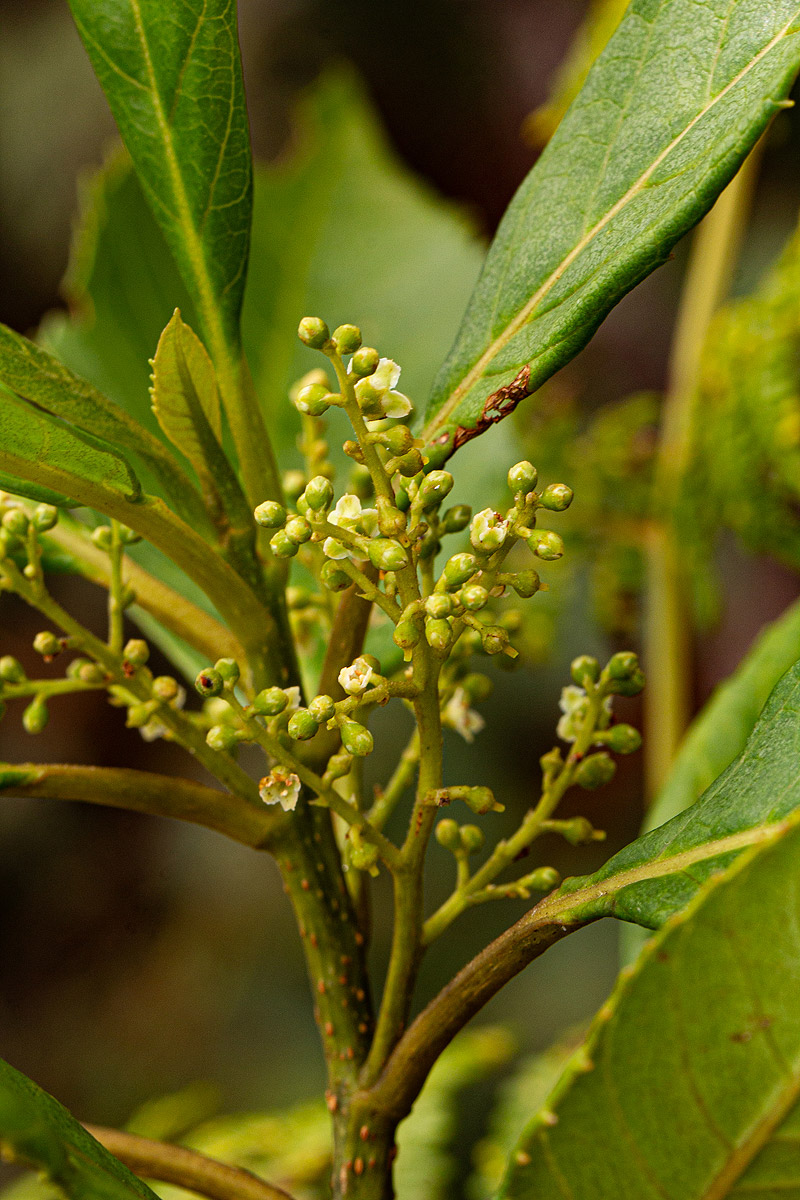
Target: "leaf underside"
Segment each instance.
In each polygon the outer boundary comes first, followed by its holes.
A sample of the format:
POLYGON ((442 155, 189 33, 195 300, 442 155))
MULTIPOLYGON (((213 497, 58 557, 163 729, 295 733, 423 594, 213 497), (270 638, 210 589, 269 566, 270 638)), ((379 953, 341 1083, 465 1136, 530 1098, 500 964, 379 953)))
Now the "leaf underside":
POLYGON ((799 5, 793 0, 633 0, 620 25, 587 77, 586 83, 539 160, 515 196, 499 228, 457 339, 437 378, 428 407, 424 435, 436 462, 504 416, 582 348, 618 299, 667 258, 674 243, 698 221, 731 178, 789 90, 800 59, 799 5))

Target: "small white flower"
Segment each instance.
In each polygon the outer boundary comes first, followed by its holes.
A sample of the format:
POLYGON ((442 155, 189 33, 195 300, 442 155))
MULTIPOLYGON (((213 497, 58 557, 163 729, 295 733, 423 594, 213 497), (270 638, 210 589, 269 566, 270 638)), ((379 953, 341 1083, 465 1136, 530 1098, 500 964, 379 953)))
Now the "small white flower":
POLYGON ((166 736, 169 732, 168 728, 155 717, 139 728, 140 735, 145 742, 150 743, 166 736))
POLYGON ((370 381, 377 391, 385 392, 395 388, 400 379, 401 369, 393 360, 386 358, 381 358, 375 371, 370 377, 370 381))
POLYGON ((350 695, 361 695, 375 678, 375 673, 372 667, 363 657, 359 657, 350 666, 341 669, 338 676, 338 681, 345 692, 350 695))
POLYGON ((338 541, 328 536, 323 543, 323 552, 326 557, 330 559, 337 560, 346 559, 349 555, 348 550, 338 541))
POLYGON ((406 417, 411 413, 413 406, 409 398, 402 393, 395 390, 389 390, 382 396, 381 405, 384 414, 387 418, 398 419, 406 417))
POLYGON ((284 811, 292 811, 296 808, 301 786, 299 777, 295 774, 287 771, 279 766, 275 766, 269 775, 262 778, 259 784, 259 794, 263 802, 268 805, 280 804, 284 811))
POLYGON ((505 541, 509 528, 509 522, 503 519, 494 510, 487 508, 474 516, 470 525, 470 540, 475 549, 492 552, 500 548, 505 541))
POLYGON ((345 528, 354 528, 361 516, 361 503, 358 497, 349 493, 340 497, 335 507, 328 517, 329 523, 345 528))
MULTIPOLYGON (((561 697, 559 704, 563 714, 557 725, 557 734, 563 741, 574 742, 580 730, 580 726, 586 713, 588 702, 588 697, 585 690, 575 685, 568 685, 562 689, 561 697)), ((603 702, 603 708, 609 715, 612 710, 612 697, 606 697, 603 702)))
POLYGON ((481 732, 485 725, 483 717, 477 712, 469 707, 468 695, 463 687, 456 687, 452 697, 448 702, 443 713, 445 723, 457 732, 469 743, 474 741, 475 734, 481 732))

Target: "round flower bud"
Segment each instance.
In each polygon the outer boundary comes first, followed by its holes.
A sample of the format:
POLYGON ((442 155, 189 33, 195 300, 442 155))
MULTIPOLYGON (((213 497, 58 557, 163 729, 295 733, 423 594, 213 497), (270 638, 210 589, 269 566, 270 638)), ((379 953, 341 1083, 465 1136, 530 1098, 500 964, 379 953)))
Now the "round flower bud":
POLYGON ((470 526, 470 540, 474 548, 480 552, 486 554, 492 553, 498 549, 504 544, 508 531, 509 523, 491 509, 487 508, 473 517, 470 526))
POLYGON ((131 639, 125 645, 123 651, 123 657, 126 663, 135 667, 140 667, 147 663, 150 653, 147 643, 141 639, 131 639))
POLYGON ((164 703, 168 703, 176 699, 180 693, 180 688, 177 682, 173 677, 164 675, 156 677, 153 681, 151 686, 152 692, 154 697, 164 703))
POLYGON ((632 726, 627 724, 618 724, 611 727, 604 736, 604 740, 609 749, 617 753, 625 755, 638 751, 642 743, 641 733, 632 726))
POLYGON ((316 512, 326 510, 331 506, 334 496, 334 489, 331 481, 321 474, 313 477, 305 487, 304 495, 310 509, 316 512))
POLYGON ((502 652, 509 644, 509 639, 507 631, 499 626, 487 626, 481 633, 481 644, 484 652, 490 655, 495 655, 502 652))
POLYGON ((419 620, 414 618, 403 618, 398 623, 393 633, 393 640, 398 647, 405 650, 409 650, 418 644, 421 637, 422 631, 419 620))
POLYGON ((565 511, 572 503, 574 496, 573 490, 564 484, 550 484, 539 496, 539 506, 551 511, 560 512, 565 511))
POLYGON ((570 668, 571 677, 574 683, 581 687, 586 687, 587 682, 595 683, 600 677, 600 667, 596 658, 588 655, 582 655, 575 658, 572 662, 570 668))
POLYGON ((317 317, 303 317, 298 327, 298 336, 303 343, 313 349, 322 349, 330 339, 329 327, 323 320, 317 317))
POLYGON ((430 647, 438 654, 445 654, 451 646, 453 638, 453 631, 450 622, 444 619, 434 619, 428 618, 425 623, 425 636, 430 647))
POLYGON ((112 544, 112 532, 110 526, 100 525, 93 530, 91 534, 91 540, 96 547, 104 551, 110 551, 112 544))
POLYGON ((463 531, 469 524, 472 517, 472 510, 470 506, 463 504, 459 504, 452 507, 445 512, 442 519, 442 532, 446 534, 454 534, 463 531))
POLYGON ((464 588, 458 593, 458 597, 464 608, 471 612, 481 611, 489 601, 490 597, 486 588, 479 584, 470 584, 464 588))
POLYGON ((417 551, 419 560, 425 560, 434 557, 441 548, 441 544, 433 529, 434 528, 427 528, 417 545, 417 551))
POLYGON ((351 354, 357 351, 361 347, 362 337, 360 329, 356 326, 352 324, 344 324, 337 327, 332 334, 332 340, 339 354, 342 355, 351 354))
POLYGON ((233 658, 225 657, 216 661, 215 668, 227 686, 232 686, 236 684, 240 677, 240 669, 237 662, 233 658))
POLYGON ((502 806, 498 805, 490 788, 483 786, 476 786, 472 787, 461 787, 450 790, 454 793, 453 797, 463 800, 476 814, 481 815, 493 811, 502 811, 502 806))
POLYGON ((479 569, 479 563, 474 555, 467 553, 461 553, 452 556, 444 566, 442 577, 449 588, 456 588, 469 582, 479 569))
POLYGON ((58 509, 52 505, 46 504, 40 504, 35 507, 33 518, 33 523, 36 529, 40 532, 46 532, 55 526, 59 517, 58 509))
POLYGON ((581 845, 588 844, 595 840, 595 830, 589 821, 583 817, 576 817, 565 821, 561 825, 559 831, 564 838, 572 845, 581 845))
POLYGON ((380 433, 380 441, 393 455, 402 455, 412 448, 414 440, 410 429, 405 424, 400 424, 380 433))
POLYGON ((356 870, 365 871, 375 876, 379 874, 377 866, 379 855, 378 848, 371 843, 361 840, 357 842, 351 837, 346 846, 347 860, 350 866, 356 870))
POLYGON ((394 465, 394 469, 404 477, 408 478, 412 478, 423 470, 424 465, 420 451, 415 447, 401 456, 391 460, 394 465))
POLYGON ((353 374, 361 378, 371 375, 377 368, 380 360, 380 355, 378 351, 371 347, 362 346, 354 352, 350 365, 350 369, 353 374))
POLYGON ((319 576, 320 582, 328 591, 337 592, 345 590, 352 585, 352 580, 335 562, 330 560, 323 563, 319 576))
POLYGON ((321 694, 314 697, 309 704, 308 709, 318 724, 323 724, 332 718, 335 713, 335 705, 333 700, 329 695, 321 694))
POLYGON ((237 746, 239 739, 235 730, 230 725, 215 725, 206 733, 206 743, 211 749, 222 752, 230 752, 237 746))
POLYGON ((296 740, 308 740, 314 737, 319 727, 319 723, 308 709, 300 708, 291 714, 287 727, 289 736, 296 740))
POLYGON ((389 538, 373 538, 368 545, 368 556, 373 566, 380 570, 387 571, 395 571, 400 570, 406 566, 408 562, 406 552, 399 542, 389 538))
MULTIPOLYGON (((68 665, 65 672, 66 677, 70 679, 79 679, 83 678, 83 671, 94 665, 88 658, 75 658, 68 665)), ((0 677, 2 677, 2 660, 0 660, 0 677)))
POLYGON ((49 720, 49 713, 47 705, 43 699, 37 695, 24 710, 22 717, 22 723, 26 732, 30 734, 38 734, 44 730, 49 720))
POLYGON ((532 534, 528 540, 528 544, 533 553, 539 558, 546 561, 554 561, 563 556, 565 548, 563 540, 557 533, 550 531, 539 531, 532 534))
POLYGON ((579 763, 575 771, 574 781, 587 790, 594 790, 610 782, 616 772, 616 766, 612 758, 605 751, 587 756, 579 763))
POLYGON ((104 671, 98 664, 87 660, 78 660, 79 666, 75 674, 82 682, 93 685, 105 682, 106 678, 104 671))
POLYGON ((352 767, 352 755, 345 753, 339 753, 331 757, 328 762, 324 777, 326 782, 335 780, 346 776, 350 771, 352 767))
POLYGON ((514 494, 521 493, 526 494, 535 489, 538 478, 538 472, 529 461, 525 460, 516 464, 509 469, 507 477, 508 486, 514 494))
POLYGON ((381 404, 382 391, 373 383, 373 376, 359 379, 354 388, 356 399, 361 410, 366 416, 383 416, 381 404))
POLYGON ((329 389, 319 384, 309 384, 299 390, 293 401, 295 407, 300 413, 316 417, 322 416, 328 409, 330 405, 327 398, 330 394, 329 389))
POLYGON ((140 729, 147 725, 153 714, 153 707, 151 703, 147 702, 130 704, 127 711, 126 727, 140 729))
POLYGON ((475 825, 470 824, 461 827, 460 832, 460 838, 461 844, 465 852, 469 855, 479 852, 483 846, 485 839, 483 831, 475 825))
POLYGON ((61 643, 58 637, 50 631, 40 631, 35 637, 33 643, 33 650, 44 657, 51 658, 57 655, 61 649, 61 643))
POLYGON ((541 581, 538 573, 532 569, 526 569, 515 574, 511 582, 513 589, 521 598, 530 598, 541 588, 541 581))
POLYGON ((422 481, 419 488, 418 497, 422 509, 426 510, 436 507, 449 494, 454 484, 454 478, 451 473, 441 470, 433 470, 422 481))
POLYGON ((623 651, 614 654, 607 664, 608 675, 615 680, 627 680, 634 676, 639 667, 638 656, 632 651, 623 651))
POLYGON ((216 669, 212 667, 208 667, 198 673, 195 680, 195 687, 198 693, 204 697, 213 697, 218 696, 223 692, 225 682, 221 673, 216 669))
POLYGON ((461 849, 461 837, 460 828, 457 822, 450 818, 446 818, 438 822, 435 828, 435 836, 440 845, 454 853, 461 849))
POLYGON ((348 753, 356 757, 365 757, 373 751, 374 743, 372 735, 367 728, 357 722, 348 720, 341 723, 340 733, 343 746, 348 753))
POLYGON ((561 874, 554 868, 549 866, 545 866, 537 869, 525 877, 525 885, 532 891, 539 891, 548 892, 559 885, 561 881, 561 874))
POLYGON ((405 514, 384 497, 378 497, 376 502, 378 517, 378 528, 383 536, 389 538, 395 538, 405 532, 407 525, 407 519, 405 514))
POLYGON ((296 501, 304 491, 307 481, 303 472, 299 470, 290 470, 283 473, 282 482, 284 491, 289 500, 296 501))
POLYGON ((467 674, 461 681, 460 685, 471 704, 479 703, 486 700, 492 693, 493 685, 490 679, 484 675, 476 672, 467 674))
POLYGON ((274 501, 265 501, 256 507, 254 511, 254 516, 256 521, 261 527, 273 529, 281 528, 285 524, 287 517, 286 509, 280 504, 274 501))
POLYGON ((638 695, 643 689, 645 685, 645 676, 638 668, 630 678, 617 680, 613 681, 609 689, 613 694, 629 697, 638 695))
POLYGON ((441 592, 434 592, 425 599, 424 604, 424 608, 427 616, 438 619, 445 618, 452 615, 454 606, 453 598, 450 594, 441 592))
POLYGON ((277 716, 288 706, 288 696, 284 690, 276 686, 272 686, 259 692, 254 699, 251 707, 254 714, 266 716, 277 716))
POLYGON ((298 553, 298 543, 294 542, 288 535, 285 530, 281 529, 274 534, 270 540, 270 547, 274 555, 278 558, 290 558, 294 556, 298 553))
MULTIPOLYGON (((312 529, 308 521, 303 516, 298 516, 289 519, 283 531, 288 540, 296 545, 304 544, 312 537, 312 529)), ((274 537, 278 537, 277 533, 274 537)))

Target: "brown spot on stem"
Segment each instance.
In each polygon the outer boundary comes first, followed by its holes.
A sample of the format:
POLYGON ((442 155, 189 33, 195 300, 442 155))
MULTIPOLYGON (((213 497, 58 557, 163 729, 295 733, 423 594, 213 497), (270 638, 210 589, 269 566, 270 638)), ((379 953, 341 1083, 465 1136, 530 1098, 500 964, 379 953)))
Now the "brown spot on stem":
POLYGON ((302 890, 306 891, 310 891, 310 882, 306 879, 301 880, 301 886, 302 890))
POLYGON ((362 1141, 369 1141, 370 1134, 369 1127, 365 1124, 360 1128, 359 1135, 362 1141))
POLYGON ((325 1032, 327 1036, 333 1036, 334 1030, 333 1022, 327 1021, 324 1026, 325 1032))
POLYGON ((326 986, 323 980, 320 979, 317 984, 317 990, 319 994, 324 995, 326 992, 326 986))
POLYGON ((330 1113, 334 1113, 338 1110, 339 1104, 337 1096, 332 1091, 326 1091, 325 1095, 326 1105, 330 1113))
POLYGON ((312 933, 309 940, 312 947, 317 948, 318 946, 318 938, 316 934, 312 933))
POLYGON ((353 1166, 354 1173, 359 1176, 363 1173, 364 1169, 364 1163, 362 1158, 359 1157, 355 1159, 353 1166))

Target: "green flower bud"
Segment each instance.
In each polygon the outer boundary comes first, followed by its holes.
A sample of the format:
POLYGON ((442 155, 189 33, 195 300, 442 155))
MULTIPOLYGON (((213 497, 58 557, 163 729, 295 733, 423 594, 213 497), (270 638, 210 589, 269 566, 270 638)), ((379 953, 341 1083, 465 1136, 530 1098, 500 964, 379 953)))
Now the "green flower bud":
POLYGON ((310 480, 305 489, 304 494, 310 509, 316 512, 326 510, 331 506, 334 496, 334 490, 332 482, 323 475, 317 475, 310 480))
POLYGON ((479 568, 478 560, 474 555, 467 553, 461 553, 452 556, 447 562, 444 567, 442 576, 448 588, 457 588, 466 583, 476 574, 479 568))
POLYGON ((330 394, 329 389, 319 384, 309 384, 299 390, 293 401, 295 407, 300 413, 316 417, 322 416, 328 409, 330 405, 328 398, 330 394))
POLYGON ((407 525, 406 514, 396 507, 384 497, 378 497, 376 502, 378 515, 378 527, 383 536, 389 538, 395 538, 405 532, 407 525))
POLYGON ((274 534, 270 540, 270 547, 276 558, 290 558, 294 556, 298 553, 298 543, 294 542, 288 535, 285 530, 281 529, 274 534))
POLYGON ((432 528, 427 528, 423 536, 417 544, 417 550, 418 558, 423 560, 435 557, 441 547, 441 543, 432 528))
POLYGON ((320 570, 320 582, 328 591, 337 592, 345 590, 352 585, 352 581, 348 575, 339 567, 335 561, 327 560, 323 564, 320 570))
POLYGON ((460 827, 456 821, 450 818, 446 818, 438 822, 435 828, 435 836, 440 845, 456 854, 462 848, 460 827))
POLYGON ((258 715, 269 716, 279 715, 288 706, 288 698, 284 690, 276 686, 272 686, 258 693, 252 703, 252 711, 258 715))
POLYGON ((482 849, 485 839, 483 831, 479 827, 469 824, 461 827, 460 832, 460 838, 461 844, 465 852, 469 855, 479 852, 482 849))
POLYGON ((618 680, 627 680, 633 677, 639 668, 638 656, 632 651, 623 651, 614 654, 607 664, 607 672, 611 679, 618 680))
POLYGON ((35 507, 33 518, 33 523, 38 532, 46 532, 53 528, 57 523, 59 516, 58 509, 52 505, 46 504, 40 504, 35 507))
POLYGON ((61 651, 61 643, 59 638, 50 631, 40 631, 35 637, 33 643, 33 648, 35 652, 47 658, 53 658, 61 651))
POLYGON ((463 504, 459 504, 452 507, 445 512, 442 521, 442 532, 446 534, 454 534, 462 531, 468 526, 472 517, 472 510, 470 506, 463 504))
POLYGON ((291 716, 288 723, 288 733, 294 740, 308 740, 314 737, 319 727, 319 723, 314 716, 308 709, 298 708, 291 716))
POLYGON ((550 484, 539 496, 539 506, 551 511, 560 512, 565 511, 572 503, 574 496, 573 490, 564 484, 550 484))
POLYGON ((370 375, 377 369, 380 359, 380 355, 378 351, 371 347, 362 346, 354 352, 350 365, 350 369, 353 374, 359 377, 365 377, 370 375))
POLYGON ((353 828, 346 846, 346 852, 349 865, 356 870, 365 871, 376 877, 379 873, 377 865, 379 854, 377 847, 371 843, 364 841, 359 835, 357 838, 358 831, 353 828))
POLYGON ((452 644, 453 632, 450 622, 444 619, 430 619, 425 620, 425 636, 430 647, 438 654, 446 654, 452 644))
POLYGON ((332 340, 339 354, 341 355, 352 354, 360 349, 362 341, 362 337, 360 329, 356 326, 352 324, 344 324, 337 327, 332 334, 332 340))
POLYGON ((496 626, 486 626, 481 633, 481 644, 484 652, 490 655, 495 655, 502 652, 509 644, 509 639, 507 631, 498 625, 496 626))
POLYGON ((422 628, 419 619, 413 618, 404 618, 399 621, 393 633, 393 640, 397 646, 404 650, 409 650, 418 644, 422 634, 422 628))
POLYGON ((212 697, 219 696, 222 692, 224 688, 224 679, 220 672, 211 666, 199 672, 195 680, 195 688, 200 695, 206 697, 212 697))
POLYGON ((552 531, 538 531, 533 533, 528 540, 528 544, 532 552, 539 558, 546 561, 554 561, 563 556, 565 549, 563 539, 556 533, 552 531))
POLYGON ((91 539, 93 543, 97 548, 107 552, 111 549, 112 543, 112 532, 109 526, 101 525, 92 530, 91 539))
POLYGON ((74 675, 84 683, 94 685, 106 682, 106 675, 102 668, 96 663, 86 659, 78 661, 78 668, 74 675))
POLYGON ((49 720, 49 713, 46 702, 37 695, 25 709, 22 715, 22 723, 26 732, 30 734, 37 734, 43 732, 49 720))
POLYGON ((488 787, 478 786, 458 786, 446 790, 451 800, 461 800, 466 803, 471 810, 480 815, 495 811, 503 811, 503 806, 497 803, 492 792, 488 787))
POLYGON ((427 597, 424 602, 424 608, 427 616, 437 619, 445 618, 452 615, 454 607, 453 597, 447 593, 435 592, 427 597))
POLYGON ((296 501, 303 492, 307 483, 307 480, 303 472, 299 470, 289 470, 284 473, 282 477, 283 488, 285 493, 289 500, 296 501))
POLYGON ((486 588, 479 584, 470 584, 464 588, 458 593, 458 597, 464 608, 471 612, 481 611, 487 604, 490 598, 489 593, 486 588))
POLYGON ((611 757, 605 751, 587 756, 579 763, 575 771, 574 781, 587 790, 594 790, 610 782, 616 772, 616 765, 611 757))
POLYGON ((168 703, 176 699, 180 693, 180 689, 176 679, 170 676, 165 675, 156 677, 151 684, 153 696, 163 703, 168 703))
POLYGON ((441 470, 433 470, 422 481, 419 488, 418 499, 423 510, 428 510, 437 506, 449 494, 454 484, 454 477, 449 472, 441 470))
POLYGON ((298 336, 303 343, 313 349, 322 349, 330 339, 329 327, 323 320, 317 317, 303 317, 298 327, 298 336))
POLYGON ((222 678, 226 686, 234 686, 238 681, 240 677, 240 669, 238 664, 233 658, 227 657, 218 659, 214 666, 216 670, 222 678))
POLYGON ((256 507, 254 511, 254 516, 257 523, 262 527, 272 529, 282 528, 285 523, 287 518, 286 509, 280 504, 274 501, 265 501, 256 507))
POLYGON ((299 545, 309 541, 312 535, 312 528, 308 521, 302 516, 296 516, 288 520, 282 533, 294 544, 299 545))
POLYGON ((406 425, 400 424, 382 432, 379 436, 381 443, 394 455, 402 455, 406 453, 413 447, 414 439, 411 431, 406 425))
POLYGON ((150 653, 147 643, 141 639, 131 639, 125 645, 123 651, 123 657, 126 664, 135 667, 139 667, 145 665, 149 659, 150 653))
POLYGON ((356 757, 364 757, 371 753, 374 747, 374 738, 367 728, 357 722, 348 720, 341 723, 340 732, 343 746, 348 753, 356 757))
POLYGON ((126 725, 129 728, 143 728, 150 720, 153 715, 154 708, 151 702, 134 703, 128 707, 126 725))
POLYGON ((235 729, 228 725, 215 725, 206 733, 206 743, 212 749, 221 752, 231 752, 238 744, 239 738, 235 729))
POLYGON ((641 670, 637 670, 631 678, 612 681, 608 690, 613 694, 629 697, 638 695, 643 689, 645 685, 645 677, 641 670))
POLYGON ((354 388, 356 399, 363 414, 368 417, 379 417, 383 415, 383 410, 381 404, 382 390, 375 386, 372 376, 359 379, 354 388))
POLYGON ((486 701, 493 691, 493 684, 487 676, 479 673, 469 673, 460 681, 460 685, 466 694, 470 703, 474 704, 486 701))
POLYGON ((120 525, 118 531, 120 542, 124 545, 130 545, 139 543, 142 539, 142 535, 124 525, 120 525))
POLYGON ((339 753, 331 757, 328 762, 324 777, 326 782, 332 782, 347 775, 351 771, 353 759, 351 755, 346 753, 339 753))
POLYGON ((2 515, 2 524, 3 528, 13 535, 19 537, 24 537, 27 532, 29 524, 29 520, 27 515, 21 508, 10 508, 2 515))
POLYGON ((555 868, 547 866, 539 868, 525 876, 523 881, 526 888, 532 891, 537 891, 548 892, 559 885, 561 881, 561 875, 555 868))
POLYGON ((576 817, 565 821, 559 825, 559 831, 568 842, 573 845, 583 845, 588 844, 595 840, 595 830, 589 821, 583 817, 576 817))
POLYGON ((387 464, 387 471, 393 474, 396 470, 402 477, 411 478, 418 474, 425 468, 420 451, 415 446, 403 455, 390 460, 387 464))
POLYGON ((398 481, 398 485, 395 497, 395 502, 396 506, 401 512, 406 513, 409 511, 411 504, 411 499, 405 487, 401 481, 398 481))
POLYGON ((389 538, 375 538, 370 540, 367 547, 369 559, 373 566, 380 570, 387 571, 396 571, 405 567, 408 562, 406 552, 399 542, 389 538))
POLYGON ((633 726, 626 724, 618 724, 611 727, 604 736, 604 741, 610 750, 623 755, 634 753, 640 749, 642 742, 641 734, 633 726))
POLYGON ((538 472, 529 461, 525 460, 516 464, 509 469, 507 477, 508 485, 513 494, 522 493, 527 494, 535 489, 538 478, 538 472))
POLYGON ((588 682, 595 683, 600 677, 600 667, 596 658, 586 655, 582 655, 575 658, 571 664, 570 671, 572 680, 579 686, 585 688, 588 682))
MULTIPOLYGON (((77 679, 82 678, 82 672, 84 669, 95 665, 88 658, 76 658, 71 661, 67 667, 65 673, 66 677, 70 679, 77 679)), ((2 660, 0 660, 1 667, 2 660)), ((2 673, 0 672, 0 678, 2 673)))
POLYGON ((322 724, 331 719, 335 713, 335 705, 333 699, 329 695, 321 694, 314 697, 310 702, 308 708, 317 723, 322 724))
POLYGON ((515 574, 511 580, 511 584, 515 592, 522 598, 530 598, 541 588, 541 582, 539 574, 534 569, 526 569, 515 574))

